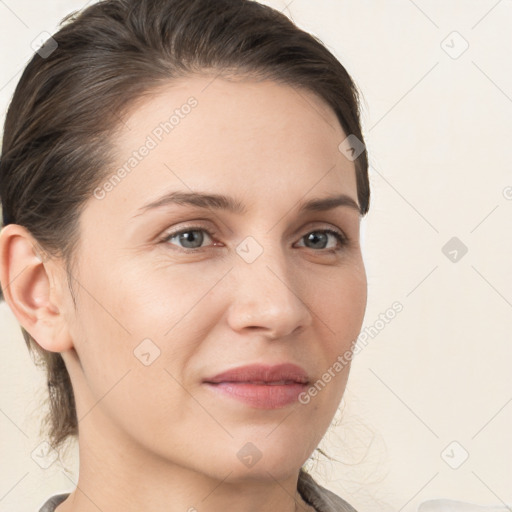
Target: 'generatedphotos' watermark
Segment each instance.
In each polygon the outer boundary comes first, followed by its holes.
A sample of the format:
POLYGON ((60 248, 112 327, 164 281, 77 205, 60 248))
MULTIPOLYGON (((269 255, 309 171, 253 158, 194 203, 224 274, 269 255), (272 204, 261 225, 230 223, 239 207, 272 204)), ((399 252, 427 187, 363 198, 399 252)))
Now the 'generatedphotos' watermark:
POLYGON ((354 350, 346 350, 343 354, 339 355, 334 363, 324 372, 322 376, 305 391, 301 392, 298 397, 298 401, 302 404, 308 404, 312 397, 316 396, 343 368, 349 365, 354 355, 357 355, 362 349, 368 345, 369 338, 373 339, 395 318, 397 314, 403 310, 403 306, 399 301, 395 301, 384 313, 380 313, 378 319, 374 321, 372 325, 365 327, 360 333, 356 340, 352 344, 354 350))
POLYGON ((152 150, 156 148, 166 135, 172 132, 198 104, 197 98, 191 96, 180 107, 175 109, 172 115, 168 119, 161 122, 156 126, 146 138, 144 143, 137 150, 133 151, 131 155, 122 166, 117 169, 100 187, 96 187, 93 194, 96 199, 101 200, 121 182, 152 150))

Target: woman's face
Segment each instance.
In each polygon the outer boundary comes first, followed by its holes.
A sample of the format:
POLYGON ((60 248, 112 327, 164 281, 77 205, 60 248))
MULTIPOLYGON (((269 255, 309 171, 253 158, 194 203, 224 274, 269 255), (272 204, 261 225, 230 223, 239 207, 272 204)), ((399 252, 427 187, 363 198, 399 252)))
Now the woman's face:
POLYGON ((76 393, 80 435, 89 446, 123 446, 123 458, 150 456, 223 479, 229 473, 231 479, 273 475, 277 478, 298 470, 314 450, 330 424, 344 392, 350 366, 335 366, 359 334, 366 305, 366 276, 359 243, 360 212, 345 203, 326 209, 300 209, 311 200, 346 195, 357 205, 355 166, 337 147, 346 138, 333 111, 312 93, 267 81, 232 81, 204 76, 184 79, 142 101, 124 120, 115 139, 116 160, 108 176, 88 202, 81 218, 81 243, 72 284, 77 300, 76 312, 68 295, 65 317, 74 348, 63 353, 76 393), (292 363, 304 368, 311 385, 322 380, 316 395, 289 403, 246 402, 219 391, 220 387, 204 383, 205 379, 236 367, 255 363, 266 364, 292 363), (171 202, 170 193, 224 195, 240 208, 232 211, 221 201, 199 204, 171 202), (332 230, 348 240, 344 244, 326 230, 332 230), (144 208, 168 196, 159 206, 144 208))

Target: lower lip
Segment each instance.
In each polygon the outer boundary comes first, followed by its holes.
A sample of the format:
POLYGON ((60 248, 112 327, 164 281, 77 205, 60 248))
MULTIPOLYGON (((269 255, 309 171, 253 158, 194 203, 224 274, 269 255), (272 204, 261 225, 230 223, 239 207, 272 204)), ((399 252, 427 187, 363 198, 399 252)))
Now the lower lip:
POLYGON ((231 397, 243 402, 255 408, 262 409, 277 409, 298 401, 298 395, 307 389, 307 385, 298 383, 282 385, 270 385, 254 384, 246 382, 230 382, 210 383, 206 382, 207 386, 215 391, 231 397))

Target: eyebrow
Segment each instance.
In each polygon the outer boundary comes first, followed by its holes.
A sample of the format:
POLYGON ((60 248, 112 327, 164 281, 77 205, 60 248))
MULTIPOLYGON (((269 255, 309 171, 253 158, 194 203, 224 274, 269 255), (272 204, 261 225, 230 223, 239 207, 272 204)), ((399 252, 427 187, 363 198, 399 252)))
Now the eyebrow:
MULTIPOLYGON (((222 194, 217 194, 198 192, 189 192, 173 191, 139 208, 137 214, 132 217, 140 216, 147 211, 170 205, 188 205, 206 209, 221 210, 225 210, 237 214, 242 214, 247 211, 243 203, 236 199, 222 194)), ((345 194, 330 196, 323 198, 317 198, 306 201, 300 202, 299 213, 325 211, 340 207, 346 207, 356 210, 359 214, 361 211, 359 205, 353 198, 345 194)))

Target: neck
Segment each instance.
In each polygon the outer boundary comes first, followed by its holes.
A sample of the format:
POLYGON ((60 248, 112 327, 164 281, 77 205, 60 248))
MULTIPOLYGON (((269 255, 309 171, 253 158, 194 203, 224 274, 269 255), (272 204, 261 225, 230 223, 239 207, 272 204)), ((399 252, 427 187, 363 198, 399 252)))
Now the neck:
POLYGON ((255 466, 250 470, 241 471, 240 466, 235 464, 230 468, 218 468, 208 473, 193 467, 193 460, 189 465, 177 464, 139 445, 122 432, 108 429, 103 425, 95 430, 84 421, 81 425, 79 444, 79 478, 75 489, 65 501, 56 508, 56 512, 96 512, 100 510, 122 510, 126 512, 138 512, 145 509, 154 512, 217 512, 221 510, 237 510, 245 512, 309 512, 315 510, 303 501, 297 489, 299 470, 277 479, 267 470, 255 466))

